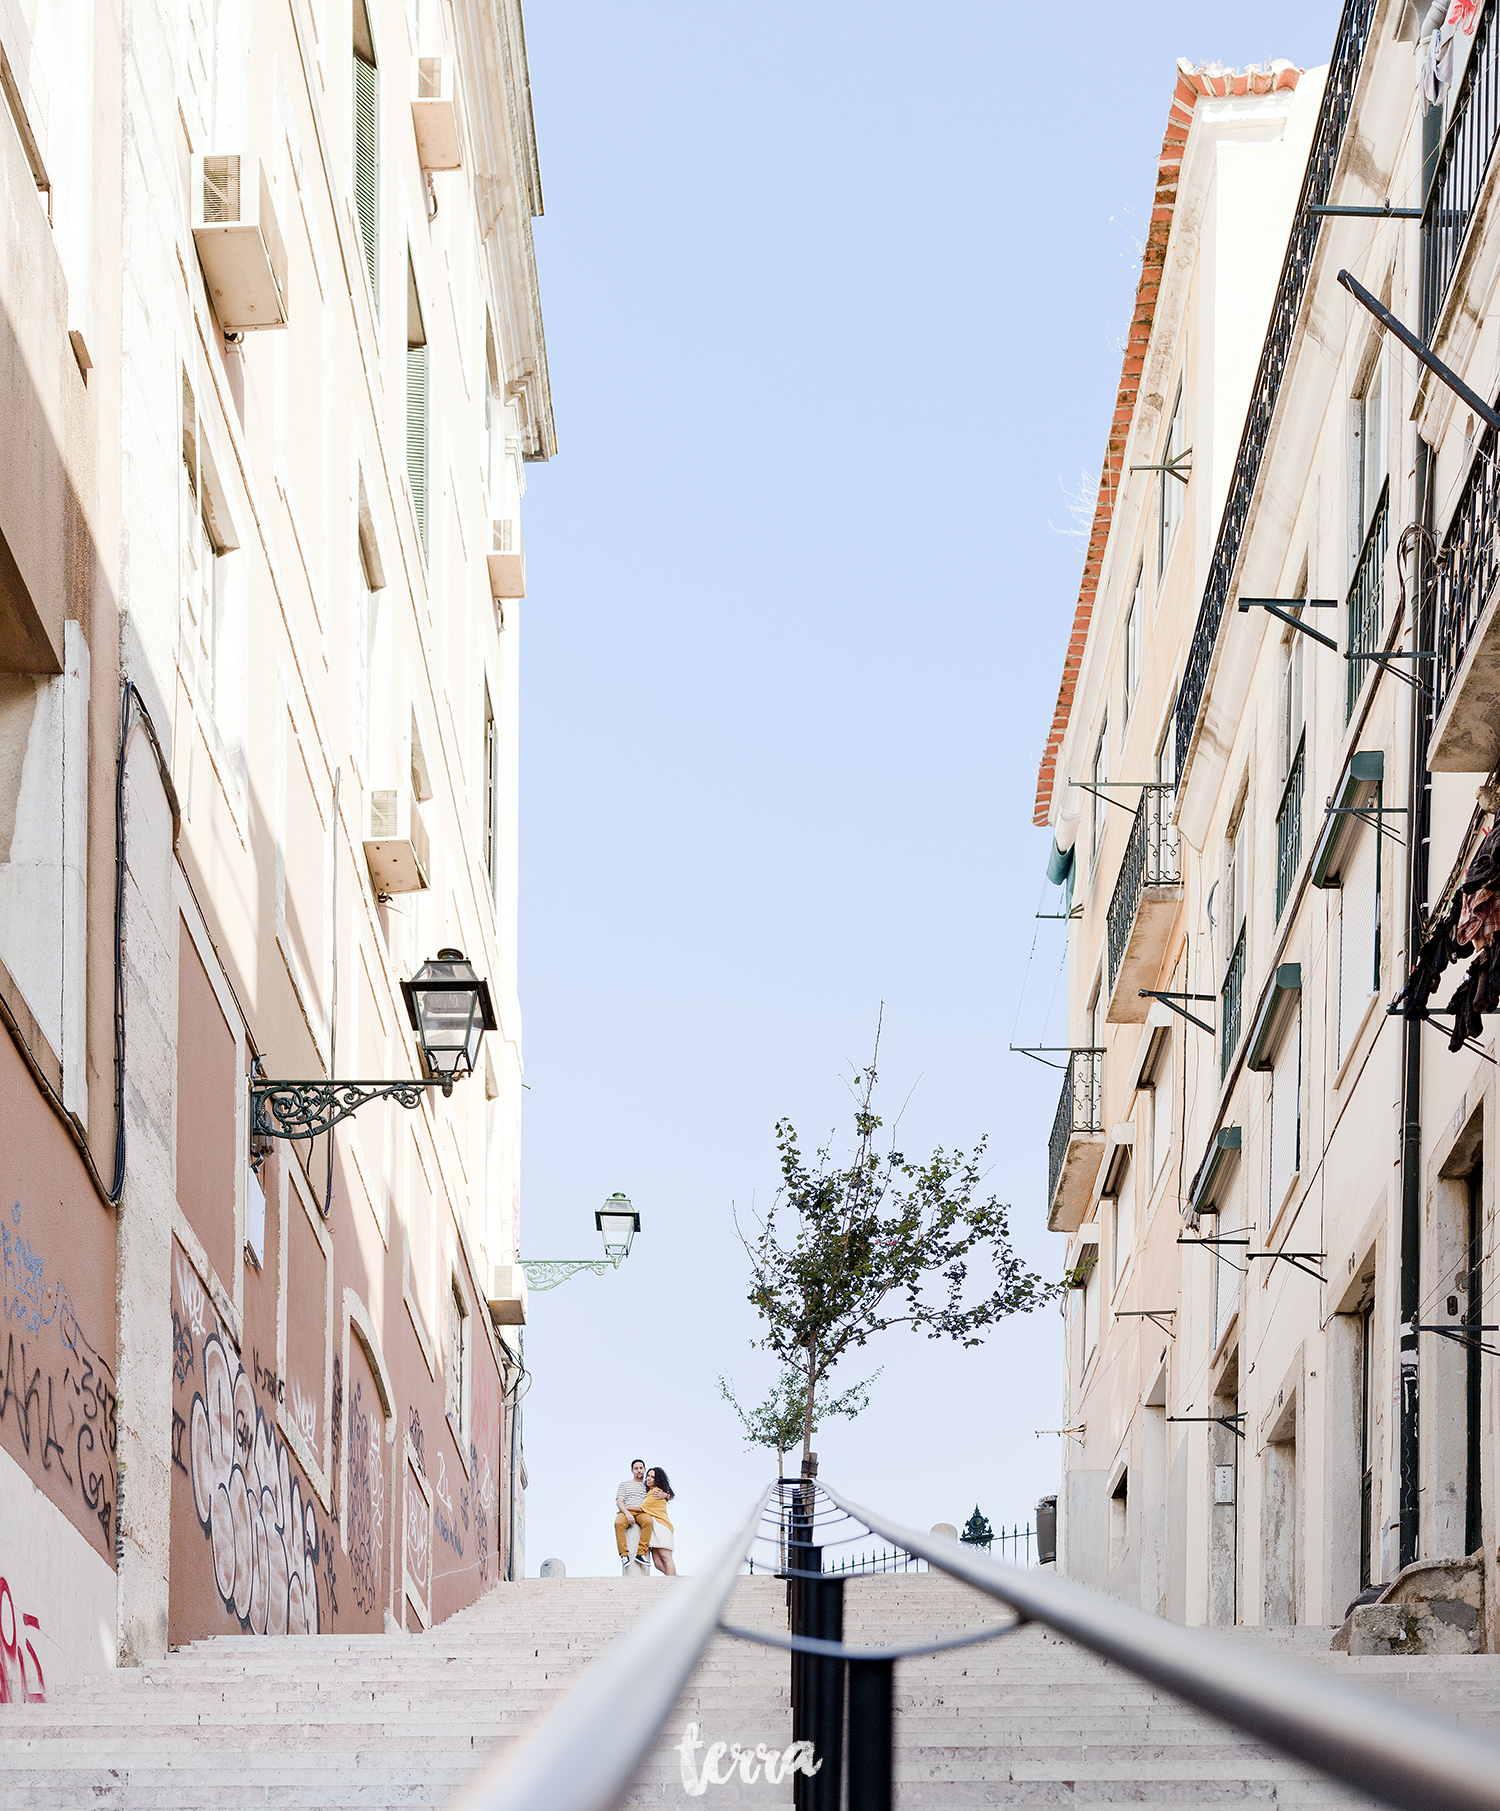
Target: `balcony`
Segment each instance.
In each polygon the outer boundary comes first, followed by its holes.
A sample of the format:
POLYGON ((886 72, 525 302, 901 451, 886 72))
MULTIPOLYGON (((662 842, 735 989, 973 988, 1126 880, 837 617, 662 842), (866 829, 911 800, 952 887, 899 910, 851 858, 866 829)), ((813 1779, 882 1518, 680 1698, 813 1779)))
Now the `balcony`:
POLYGON ((1144 785, 1108 913, 1109 981, 1108 1023, 1144 1023, 1151 1003, 1139 991, 1157 984, 1171 927, 1182 897, 1179 837, 1170 820, 1175 788, 1164 784, 1144 785))
MULTIPOLYGON (((1382 601, 1382 576, 1389 535, 1389 479, 1385 482, 1362 547, 1347 599, 1347 645, 1350 656, 1380 652, 1381 641, 1382 601)), ((1351 720, 1374 661, 1355 657, 1348 660, 1345 724, 1351 720)))
POLYGON ((1452 280, 1461 260, 1468 231, 1483 186, 1500 123, 1500 33, 1496 32, 1494 0, 1484 7, 1430 185, 1421 227, 1419 332, 1425 343, 1432 344, 1452 280))
POLYGON ((1176 723, 1176 772, 1180 784, 1185 781, 1229 590, 1248 522, 1282 381, 1289 360, 1323 221, 1311 208, 1328 203, 1357 84, 1376 9, 1374 0, 1346 0, 1326 77, 1307 166, 1271 311, 1199 612, 1179 690, 1176 723))
POLYGON ((1500 572, 1500 486, 1495 469, 1496 435, 1487 428, 1479 444, 1444 540, 1437 566, 1433 614, 1435 622, 1434 717, 1428 764, 1432 772, 1489 773, 1500 760, 1500 614, 1496 608, 1496 579, 1500 572))
POLYGON ((1284 785, 1276 822, 1277 844, 1276 917, 1279 922, 1286 905, 1302 859, 1302 827, 1306 761, 1306 734, 1304 729, 1284 785))
POLYGON ((1103 1154, 1105 1141, 1102 1120, 1102 1092, 1103 1050, 1091 1048, 1071 1051, 1049 1144, 1048 1229, 1067 1232, 1077 1231, 1086 1211, 1103 1154))
POLYGON ((1243 996, 1246 960, 1246 930, 1242 924, 1222 988, 1221 1037, 1221 1083, 1228 1075, 1241 1037, 1243 996))

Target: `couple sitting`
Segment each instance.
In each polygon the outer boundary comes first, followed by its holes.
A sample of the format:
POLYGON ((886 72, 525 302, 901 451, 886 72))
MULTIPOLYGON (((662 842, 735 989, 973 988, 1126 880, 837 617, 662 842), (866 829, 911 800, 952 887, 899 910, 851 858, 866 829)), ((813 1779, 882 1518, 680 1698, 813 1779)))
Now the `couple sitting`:
POLYGON ((631 1475, 617 1490, 616 1540, 624 1574, 629 1576, 633 1562, 644 1572, 649 1572, 651 1558, 664 1575, 677 1576, 673 1556, 673 1529, 667 1507, 674 1495, 666 1472, 658 1467, 648 1471, 643 1460, 637 1459, 631 1463, 631 1475), (637 1551, 633 1561, 627 1545, 628 1531, 633 1524, 639 1530, 637 1551))

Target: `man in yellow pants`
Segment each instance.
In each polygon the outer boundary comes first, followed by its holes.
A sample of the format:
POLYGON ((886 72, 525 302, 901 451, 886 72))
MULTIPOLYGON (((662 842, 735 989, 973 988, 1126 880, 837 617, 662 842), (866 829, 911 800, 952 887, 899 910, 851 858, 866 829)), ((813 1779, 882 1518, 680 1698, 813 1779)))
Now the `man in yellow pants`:
POLYGON ((627 1532, 632 1523, 640 1529, 636 1563, 644 1570, 649 1570, 651 1541, 653 1526, 651 1518, 639 1514, 648 1492, 644 1483, 645 1469, 644 1460, 637 1459, 631 1462, 631 1475, 617 1489, 617 1514, 615 1520, 617 1547, 622 1564, 622 1575, 628 1575, 632 1562, 628 1549, 627 1532))

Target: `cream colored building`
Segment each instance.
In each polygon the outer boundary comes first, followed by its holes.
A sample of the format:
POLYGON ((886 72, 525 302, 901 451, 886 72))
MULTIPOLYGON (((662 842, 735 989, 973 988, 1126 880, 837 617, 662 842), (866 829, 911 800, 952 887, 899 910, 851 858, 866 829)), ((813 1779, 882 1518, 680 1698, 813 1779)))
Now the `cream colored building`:
POLYGON ((433 0, 197 0, 96 9, 89 0, 8 0, 0 14, 5 64, 5 411, 18 433, 0 505, 0 989, 14 1065, 0 1073, 0 1119, 41 1129, 0 1156, 7 1213, 0 1332, 24 1331, 69 1416, 62 1459, 24 1418, 0 1416, 0 1521, 29 1530, 24 1550, 0 1555, 14 1601, 37 1613, 38 1673, 56 1682, 205 1633, 427 1626, 523 1566, 525 1464, 518 1442, 521 1021, 516 989, 519 654, 527 585, 520 523, 527 465, 556 451, 531 229, 542 203, 520 4, 433 0), (379 1099, 313 1141, 255 1138, 250 1089, 258 1081, 425 1078, 401 983, 443 948, 461 949, 487 984, 493 1019, 472 1077, 407 1107, 379 1099), (123 1122, 115 1117, 117 981, 123 1008, 123 1122), (80 1338, 94 1355, 86 1414, 78 1395, 80 1338), (119 939, 115 924, 117 771, 121 830, 119 939), (116 1214, 109 1185, 122 1140, 125 1176, 116 1214))
MULTIPOLYGON (((1069 1043, 1103 1056, 1075 1056, 1054 1139, 1049 1224, 1068 1235, 1068 1390, 1060 1561, 1073 1574, 1182 1621, 1339 1622, 1362 1587, 1390 1582, 1405 1611, 1360 1612, 1366 1639, 1490 1641, 1477 1608, 1480 1564, 1494 1603, 1497 1375, 1481 1329, 1497 1305, 1491 1266, 1494 1041, 1488 1024, 1455 1055, 1438 1027, 1390 1011, 1423 944, 1408 905, 1440 916, 1488 824, 1475 790, 1500 755, 1486 642, 1494 470, 1471 413, 1337 280, 1343 268, 1486 398, 1495 393, 1500 347, 1473 329, 1490 312, 1489 117, 1471 98, 1500 57, 1493 5, 1456 8, 1454 72, 1436 106, 1422 100, 1423 22, 1410 8, 1349 0, 1327 70, 1295 82, 1280 147, 1261 152, 1276 230, 1240 239, 1247 262, 1238 367, 1229 383, 1187 358, 1192 475, 1179 501, 1193 564, 1132 629, 1133 575, 1162 474, 1138 475, 1095 520, 1099 564, 1041 779, 1039 811, 1067 843, 1075 812, 1069 1043), (1101 770, 1124 811, 1067 785, 1101 770), (1413 671, 1437 682, 1433 725, 1414 706, 1413 671), (1115 732, 1136 672, 1131 733, 1115 732), (1436 1627, 1416 1599, 1449 1599, 1436 1627), (1148 767, 1165 729, 1171 760, 1148 767), (1379 217, 1387 201, 1422 218, 1379 217)), ((1145 361, 1148 375, 1194 345, 1193 297, 1210 241, 1184 203, 1206 121, 1201 101, 1188 139, 1145 361), (1170 308, 1174 275, 1189 301, 1170 308)), ((1128 464, 1160 459, 1165 433, 1134 400, 1128 464)), ((1467 961, 1446 972, 1431 1002, 1445 1001, 1467 961)), ((1198 301, 1199 342, 1219 339, 1198 301)))

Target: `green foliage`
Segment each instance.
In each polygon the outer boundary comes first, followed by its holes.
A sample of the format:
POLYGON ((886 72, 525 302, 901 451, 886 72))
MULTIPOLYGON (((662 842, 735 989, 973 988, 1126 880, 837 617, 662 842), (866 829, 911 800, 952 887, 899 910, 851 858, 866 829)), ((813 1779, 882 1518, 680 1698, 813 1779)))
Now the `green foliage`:
POLYGON ((821 1382, 841 1358, 876 1334, 900 1324, 969 1346, 980 1344, 984 1330, 1011 1313, 1031 1311, 1054 1297, 1058 1290, 1027 1269, 1010 1249, 1007 1205, 981 1195, 985 1139, 970 1153, 936 1149, 926 1161, 912 1162, 893 1144, 878 1146, 883 1121, 873 1110, 879 1030, 875 1054, 855 1084, 855 1144, 848 1161, 836 1163, 828 1146, 806 1159, 789 1119, 776 1122, 782 1183, 766 1217, 750 1237, 737 1225, 751 1262, 750 1300, 764 1321, 761 1341, 795 1376, 801 1399, 804 1460, 810 1453, 821 1382), (979 1294, 981 1264, 991 1273, 979 1294))
MULTIPOLYGON (((727 1380, 721 1375, 717 1378, 722 1398, 731 1405, 740 1419, 748 1446, 772 1449, 780 1457, 802 1440, 807 1422, 807 1388, 805 1374, 798 1368, 784 1367, 764 1401, 749 1410, 739 1402, 727 1380)), ((823 1421, 836 1417, 854 1419, 868 1404, 868 1390, 881 1373, 877 1371, 872 1377, 832 1397, 828 1380, 821 1380, 814 1400, 811 1424, 814 1429, 823 1421)))

